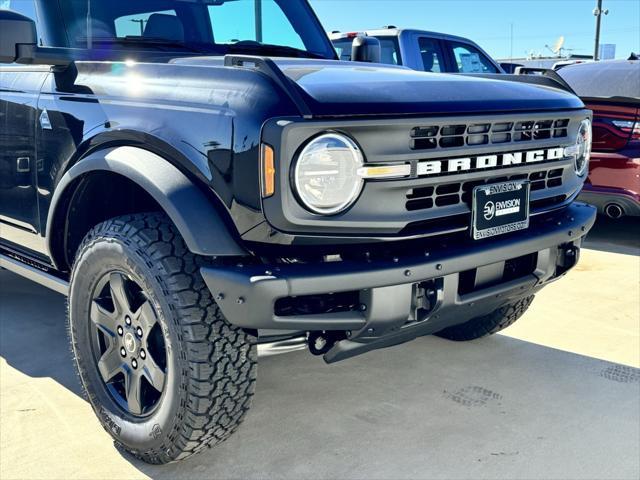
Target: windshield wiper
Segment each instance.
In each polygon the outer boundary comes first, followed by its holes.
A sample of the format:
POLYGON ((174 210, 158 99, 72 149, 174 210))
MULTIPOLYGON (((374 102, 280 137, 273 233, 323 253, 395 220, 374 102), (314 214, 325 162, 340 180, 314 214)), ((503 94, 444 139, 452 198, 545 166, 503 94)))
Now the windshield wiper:
POLYGON ((270 44, 251 43, 237 42, 239 43, 227 45, 228 53, 262 53, 267 55, 288 56, 299 58, 327 59, 323 55, 292 47, 270 44))

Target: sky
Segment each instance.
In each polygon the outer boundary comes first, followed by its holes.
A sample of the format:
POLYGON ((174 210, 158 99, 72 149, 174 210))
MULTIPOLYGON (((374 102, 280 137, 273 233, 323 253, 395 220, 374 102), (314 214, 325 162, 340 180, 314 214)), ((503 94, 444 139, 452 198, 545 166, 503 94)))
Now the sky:
MULTIPOLYGON (((593 12, 597 0, 310 0, 326 30, 355 31, 377 28, 386 25, 427 30, 463 36, 472 39, 483 47, 489 54, 498 59, 507 59, 511 57, 511 24, 513 24, 513 57, 521 58, 532 52, 552 55, 545 45, 553 46, 561 35, 565 37, 565 48, 574 49, 571 53, 592 55, 594 47, 595 19, 593 12)), ((603 0, 603 8, 608 9, 610 14, 602 17, 601 43, 616 43, 616 58, 627 58, 631 52, 640 52, 640 0, 603 0)))

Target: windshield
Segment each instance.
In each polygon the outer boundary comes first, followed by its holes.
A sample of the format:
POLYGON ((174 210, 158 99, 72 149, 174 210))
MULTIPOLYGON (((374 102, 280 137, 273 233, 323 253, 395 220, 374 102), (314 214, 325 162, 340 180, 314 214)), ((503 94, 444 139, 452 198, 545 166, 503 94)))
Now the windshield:
POLYGON ((247 53, 281 56, 313 57, 335 59, 335 54, 325 34, 306 0, 66 0, 60 3, 70 48, 108 49, 121 48, 157 48, 185 50, 208 54, 247 53))

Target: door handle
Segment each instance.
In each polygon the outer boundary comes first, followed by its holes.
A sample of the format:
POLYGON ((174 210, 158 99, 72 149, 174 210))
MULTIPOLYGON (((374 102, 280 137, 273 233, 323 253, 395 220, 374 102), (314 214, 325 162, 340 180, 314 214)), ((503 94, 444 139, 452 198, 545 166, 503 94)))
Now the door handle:
POLYGON ((19 157, 16 161, 16 172, 19 173, 26 173, 30 172, 30 158, 28 157, 19 157))

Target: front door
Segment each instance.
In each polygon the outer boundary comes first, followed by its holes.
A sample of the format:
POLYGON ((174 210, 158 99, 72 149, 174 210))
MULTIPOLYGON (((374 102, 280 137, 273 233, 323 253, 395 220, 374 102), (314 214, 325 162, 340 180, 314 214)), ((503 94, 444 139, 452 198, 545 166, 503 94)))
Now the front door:
POLYGON ((28 66, 0 65, 0 242, 7 245, 32 251, 42 251, 43 241, 40 235, 37 193, 37 177, 39 165, 36 152, 36 124, 39 120, 37 106, 40 89, 48 74, 48 68, 28 66))

